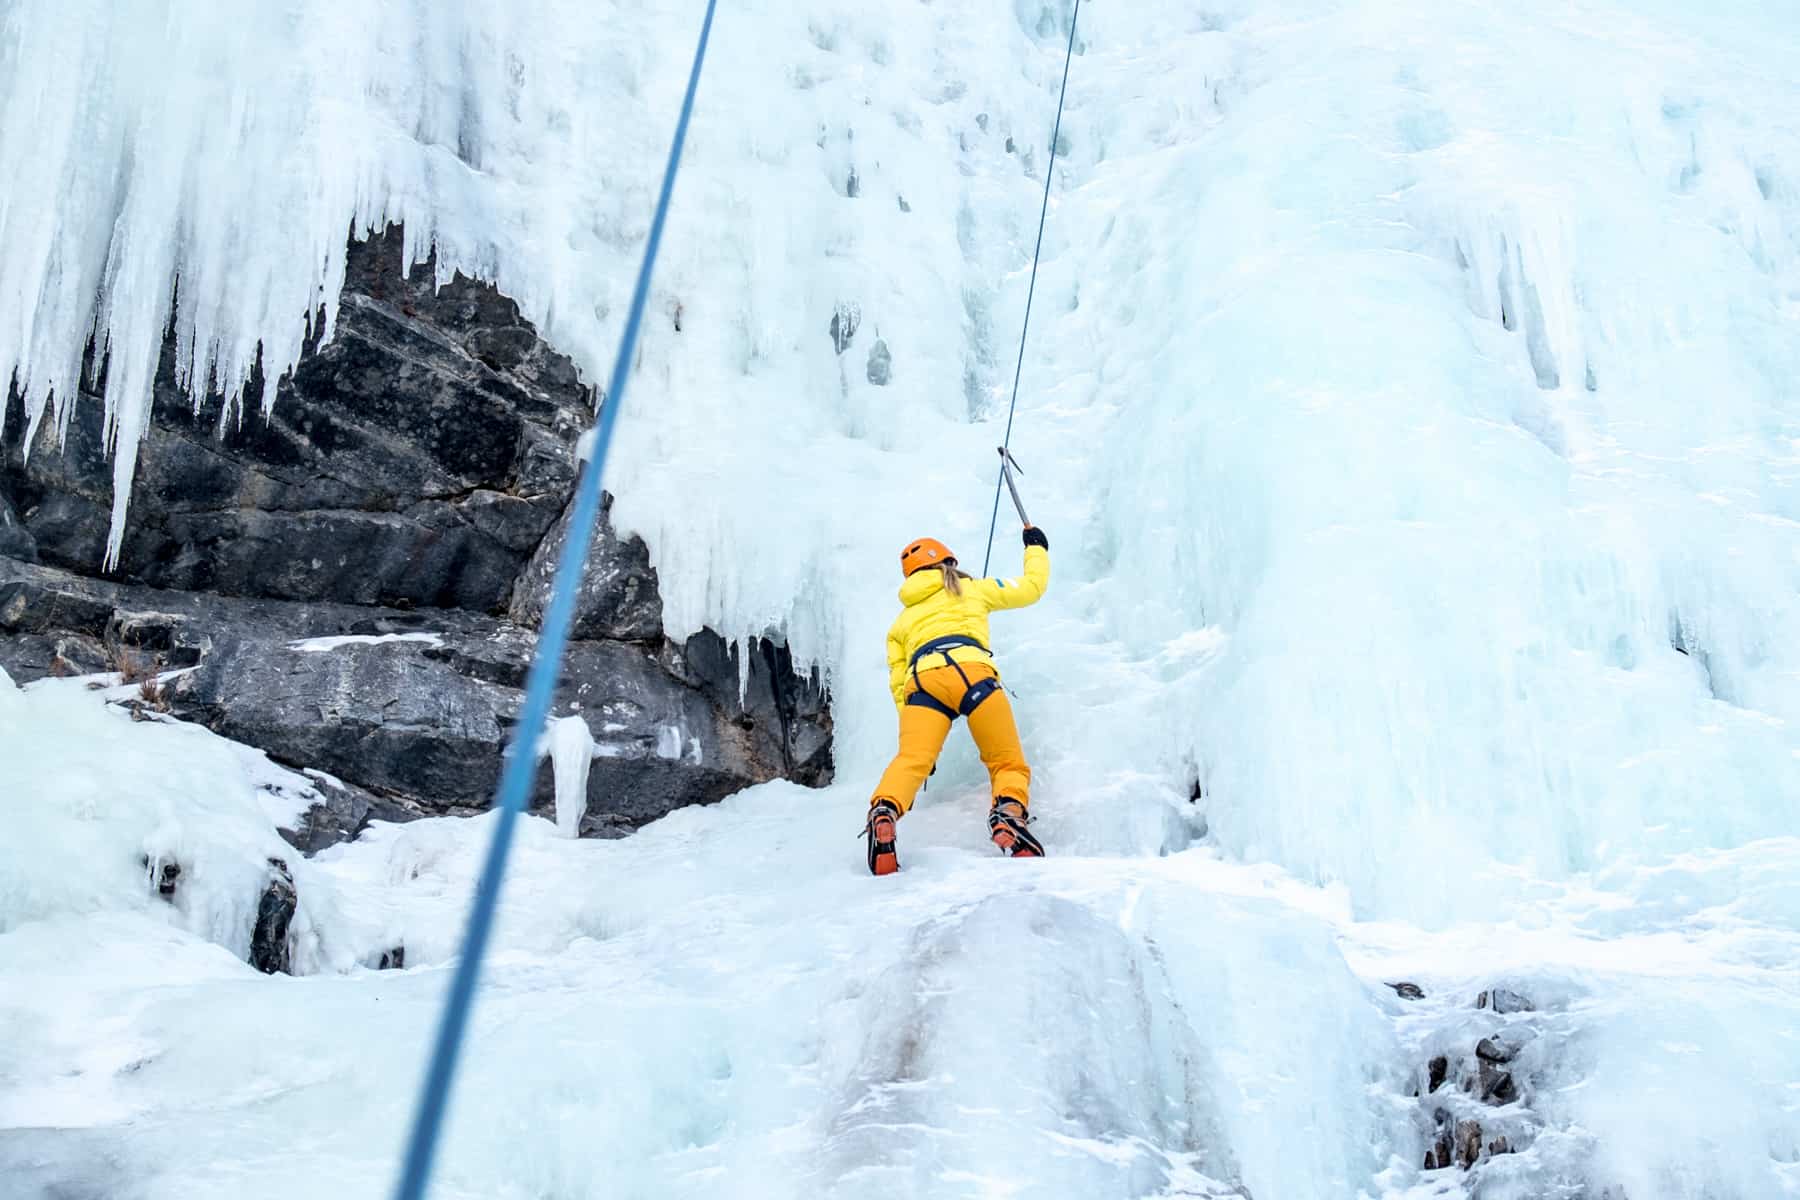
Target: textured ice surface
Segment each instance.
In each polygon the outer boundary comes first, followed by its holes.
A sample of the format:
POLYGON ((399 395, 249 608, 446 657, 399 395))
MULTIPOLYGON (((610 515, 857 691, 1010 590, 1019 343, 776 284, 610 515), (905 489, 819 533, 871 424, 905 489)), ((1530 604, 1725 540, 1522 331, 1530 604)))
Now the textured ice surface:
MULTIPOLYGON (((903 826, 904 873, 880 888, 869 880, 840 815, 856 796, 773 784, 670 817, 623 842, 567 841, 547 819, 524 818, 434 1195, 457 1196, 1456 1196, 1460 1172, 1420 1175, 1425 1142, 1409 1094, 1427 1057, 1486 1028, 1473 996, 1500 979, 1535 1002, 1505 1025, 1536 1040, 1530 1143, 1487 1168, 1484 1195, 1591 1195, 1622 1183, 1633 1197, 1781 1196, 1796 1137, 1789 1092, 1800 1071, 1800 998, 1791 979, 1800 933, 1791 837, 1559 885, 1537 883, 1504 920, 1464 922, 1442 932, 1354 919, 1345 892, 1315 888, 1270 865, 1236 865, 1201 847, 1162 857, 1069 856, 1024 864, 993 859, 970 788, 929 796, 903 826), (1404 977, 1424 984, 1426 1000, 1400 1002, 1380 983, 1404 977)), ((130 720, 75 680, 0 695, 0 788, 35 800, 0 866, 8 912, 40 896, 0 937, 0 1165, 17 1196, 236 1197, 249 1176, 270 1197, 383 1196, 492 822, 487 818, 373 826, 359 841, 294 863, 298 978, 259 976, 240 960, 253 915, 239 903, 273 844, 256 789, 284 773, 199 729, 130 720), (174 903, 147 894, 138 847, 171 853, 187 866, 174 903), (41 766, 21 768, 20 746, 39 744, 41 766), (402 947, 405 971, 370 970, 402 947), (146 811, 167 823, 146 838, 146 811)))
MULTIPOLYGON (((1800 772, 1787 722, 1800 715, 1800 545, 1795 378, 1800 375, 1800 140, 1796 16, 1773 3, 1462 6, 1293 3, 1095 7, 1079 40, 1016 442, 1030 499, 1058 547, 1058 603, 1011 621, 1002 646, 1049 785, 1094 798, 1146 775, 1182 798, 1195 775, 1222 846, 1353 886, 1363 909, 1439 917, 1506 900, 1490 858, 1553 874, 1783 831, 1800 772), (1366 849, 1376 838, 1414 851, 1406 873, 1366 849)), ((893 546, 931 530, 972 558, 984 532, 999 397, 1008 380, 1067 12, 1027 0, 1006 7, 758 5, 722 13, 612 473, 616 520, 651 545, 672 633, 785 631, 836 689, 842 762, 878 764, 891 731, 875 650, 891 604, 893 546), (893 353, 891 382, 872 385, 862 363, 877 334, 893 353)), ((173 319, 182 373, 236 388, 260 346, 271 376, 292 361, 315 304, 331 319, 346 228, 404 218, 414 251, 435 243, 440 267, 490 275, 596 379, 613 347, 697 16, 691 5, 412 5, 379 22, 339 4, 22 3, 0 20, 0 374, 14 366, 34 420, 52 393, 68 401, 89 326, 113 349, 106 392, 129 454, 163 328, 173 319)), ((1055 834, 1096 849, 1133 850, 1159 817, 1104 799, 1055 834)))
MULTIPOLYGON (((900 544, 927 531, 978 560, 1066 26, 1059 5, 816 4, 724 8, 609 480, 616 521, 652 547, 671 633, 784 631, 834 686, 841 786, 821 794, 768 786, 608 846, 524 836, 445 1162, 445 1195, 1204 1195, 1222 1185, 1270 1197, 1456 1194, 1454 1178, 1423 1178, 1407 1093, 1419 1056, 1498 974, 1543 997, 1543 1133, 1483 1194, 1698 1198, 1800 1195, 1795 797, 1800 785, 1800 34, 1792 5, 1772 3, 1094 3, 1084 8, 1013 449, 1058 561, 1051 597, 994 629, 1036 774, 1044 865, 985 858, 978 765, 960 735, 901 842, 905 873, 885 892, 858 876, 857 812, 894 729, 879 656, 900 544), (1402 974, 1427 986, 1423 1009, 1370 989, 1402 974), (891 354, 885 386, 867 368, 877 335, 891 354)), ((260 344, 271 372, 294 358, 309 308, 334 303, 344 229, 404 218, 414 246, 497 281, 595 379, 610 357, 699 10, 691 4, 408 5, 375 22, 361 6, 17 2, 0 17, 0 372, 16 365, 30 414, 69 392, 94 320, 115 352, 106 387, 129 451, 161 331, 172 316, 184 370, 236 387, 260 344)), ((309 970, 371 964, 403 940, 408 970, 261 980, 229 958, 254 897, 208 891, 198 919, 143 896, 138 864, 166 812, 247 878, 266 842, 236 757, 112 759, 110 737, 50 739, 15 718, 59 695, 34 689, 0 728, 0 766, 54 790, 0 846, 1 942, 10 1123, 91 1129, 0 1133, 7 1165, 119 1195, 377 1194, 384 1189, 486 823, 385 828, 298 871, 309 970)), ((1004 520, 996 570, 1019 552, 1004 520)))
MULTIPOLYGON (((938 806, 916 819, 902 888, 873 890, 841 820, 820 818, 833 796, 772 784, 708 809, 681 812, 624 842, 568 842, 545 819, 525 819, 436 1195, 900 1196, 925 1194, 1160 1195, 1351 1193, 1380 1167, 1389 1135, 1375 1085, 1399 1079, 1391 1034, 1370 991, 1346 967, 1327 920, 1262 885, 1223 887, 1244 873, 1204 855, 1013 864, 991 859, 978 806, 938 806), (1285 1147, 1284 1129, 1312 1128, 1306 1148, 1285 1147)), ((130 882, 41 857, 47 844, 100 858, 127 858, 144 808, 178 813, 177 851, 199 889, 261 862, 254 791, 232 771, 244 752, 200 730, 131 721, 77 684, 58 681, 6 700, 9 730, 40 737, 53 720, 78 740, 115 725, 131 748, 161 746, 215 784, 211 804, 191 803, 181 773, 132 760, 135 790, 98 769, 65 781, 26 842, 40 854, 3 863, 9 896, 74 874, 93 894, 0 934, 5 1050, 0 1051, 0 1169, 32 1184, 121 1196, 238 1196, 247 1172, 271 1196, 382 1195, 491 820, 377 825, 357 842, 296 863, 303 928, 323 928, 305 978, 261 977, 239 961, 249 914, 196 927, 179 909, 130 882), (405 972, 367 970, 395 945, 405 945, 405 972)))

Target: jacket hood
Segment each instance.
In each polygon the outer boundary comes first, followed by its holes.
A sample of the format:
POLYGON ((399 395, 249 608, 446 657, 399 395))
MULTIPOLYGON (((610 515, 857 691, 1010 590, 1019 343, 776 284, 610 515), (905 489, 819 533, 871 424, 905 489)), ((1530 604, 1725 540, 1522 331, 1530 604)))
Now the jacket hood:
POLYGON ((898 592, 898 598, 903 605, 910 607, 929 598, 943 589, 942 571, 927 567, 905 578, 898 592))

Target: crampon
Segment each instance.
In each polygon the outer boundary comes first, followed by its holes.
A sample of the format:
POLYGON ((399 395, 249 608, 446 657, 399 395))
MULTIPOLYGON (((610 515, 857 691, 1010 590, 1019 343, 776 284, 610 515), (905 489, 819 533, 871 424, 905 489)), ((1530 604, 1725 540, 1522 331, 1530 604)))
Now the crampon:
POLYGON ((1044 857, 1045 852, 1042 843, 1028 830, 1029 818, 1024 805, 1010 798, 1002 798, 994 803, 989 816, 990 837, 1001 852, 1013 857, 1044 857))
POLYGON ((895 873, 899 868, 896 845, 896 824, 900 814, 896 806, 889 800, 877 800, 871 807, 867 823, 863 832, 867 839, 867 861, 871 873, 878 876, 895 873))

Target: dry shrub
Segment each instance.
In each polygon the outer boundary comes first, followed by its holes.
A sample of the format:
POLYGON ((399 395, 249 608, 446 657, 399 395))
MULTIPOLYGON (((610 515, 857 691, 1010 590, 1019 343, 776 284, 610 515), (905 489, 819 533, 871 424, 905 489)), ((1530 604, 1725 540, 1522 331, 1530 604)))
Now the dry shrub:
POLYGON ((138 699, 146 707, 158 712, 165 713, 169 711, 170 705, 168 693, 157 676, 153 674, 144 678, 139 682, 138 699))

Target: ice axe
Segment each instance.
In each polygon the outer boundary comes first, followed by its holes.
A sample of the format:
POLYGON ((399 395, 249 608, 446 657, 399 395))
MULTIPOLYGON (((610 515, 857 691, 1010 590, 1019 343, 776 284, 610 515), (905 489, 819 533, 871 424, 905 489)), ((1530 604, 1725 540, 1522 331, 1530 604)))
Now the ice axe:
POLYGON ((1015 472, 1022 474, 1022 469, 1007 447, 1003 445, 996 448, 1002 463, 1002 475, 1016 510, 1023 526, 1030 527, 1031 523, 1022 504, 1013 476, 1015 472))

